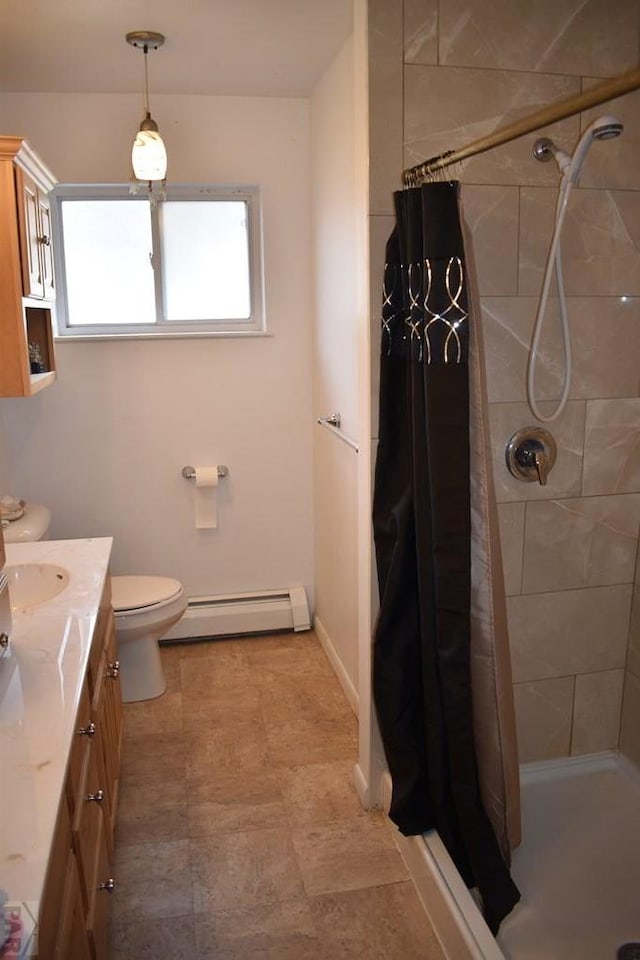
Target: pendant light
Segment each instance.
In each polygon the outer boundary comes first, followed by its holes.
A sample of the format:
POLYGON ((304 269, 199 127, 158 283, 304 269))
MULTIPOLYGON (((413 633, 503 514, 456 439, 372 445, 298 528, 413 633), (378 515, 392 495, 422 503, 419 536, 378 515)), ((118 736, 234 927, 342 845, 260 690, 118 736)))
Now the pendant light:
POLYGON ((135 181, 147 183, 150 195, 153 191, 153 183, 159 181, 164 182, 166 178, 167 158, 165 146, 159 133, 157 124, 150 115, 148 89, 148 71, 147 58, 149 49, 155 50, 163 45, 165 39, 162 34, 148 31, 135 31, 127 34, 126 39, 128 43, 144 52, 144 108, 145 114, 135 138, 132 150, 132 164, 135 181))

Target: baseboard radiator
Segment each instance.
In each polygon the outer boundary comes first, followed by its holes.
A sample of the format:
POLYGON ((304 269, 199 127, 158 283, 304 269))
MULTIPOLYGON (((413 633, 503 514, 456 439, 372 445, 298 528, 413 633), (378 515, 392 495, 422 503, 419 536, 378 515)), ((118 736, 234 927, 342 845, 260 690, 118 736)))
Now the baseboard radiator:
POLYGON ((161 640, 172 641, 271 632, 284 630, 305 631, 311 628, 310 614, 304 587, 297 586, 278 590, 190 598, 184 615, 161 640))

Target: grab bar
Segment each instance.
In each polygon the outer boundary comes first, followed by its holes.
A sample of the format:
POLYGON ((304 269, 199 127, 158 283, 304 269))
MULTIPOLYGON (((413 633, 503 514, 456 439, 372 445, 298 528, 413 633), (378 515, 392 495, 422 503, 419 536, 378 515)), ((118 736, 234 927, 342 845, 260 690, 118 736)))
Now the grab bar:
POLYGON ((340 413, 335 413, 329 416, 317 418, 317 423, 326 428, 339 439, 353 449, 358 453, 360 448, 355 441, 342 431, 341 426, 341 417, 340 413))

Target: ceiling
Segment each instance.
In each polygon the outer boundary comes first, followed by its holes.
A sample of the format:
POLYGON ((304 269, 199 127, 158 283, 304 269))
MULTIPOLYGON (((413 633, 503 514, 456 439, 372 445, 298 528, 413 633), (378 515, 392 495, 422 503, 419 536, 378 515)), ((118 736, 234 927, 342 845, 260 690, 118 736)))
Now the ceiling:
POLYGON ((151 93, 240 95, 249 96, 306 97, 351 32, 351 0, 0 0, 0 92, 62 92, 105 93, 140 92, 143 81, 143 54, 126 43, 125 33, 136 30, 151 30, 165 34, 165 46, 148 55, 151 93))

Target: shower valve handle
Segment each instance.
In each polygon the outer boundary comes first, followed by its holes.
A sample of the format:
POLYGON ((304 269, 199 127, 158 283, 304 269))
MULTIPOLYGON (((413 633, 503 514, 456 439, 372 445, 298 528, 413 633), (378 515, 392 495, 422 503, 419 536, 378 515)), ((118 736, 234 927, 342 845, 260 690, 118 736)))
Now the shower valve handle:
POLYGON ((516 432, 510 439, 507 444, 505 453, 506 465, 513 476, 526 482, 538 481, 542 486, 546 485, 549 473, 555 463, 556 455, 556 445, 552 436, 544 429, 537 427, 526 427, 516 432))
POLYGON ((536 450, 533 457, 540 485, 546 485, 547 481, 548 472, 546 456, 543 450, 536 450))

